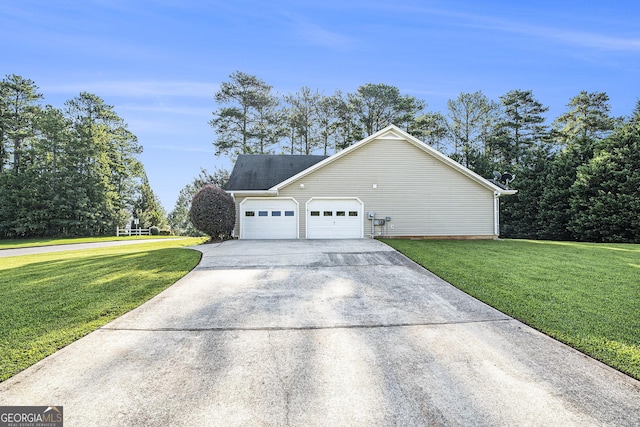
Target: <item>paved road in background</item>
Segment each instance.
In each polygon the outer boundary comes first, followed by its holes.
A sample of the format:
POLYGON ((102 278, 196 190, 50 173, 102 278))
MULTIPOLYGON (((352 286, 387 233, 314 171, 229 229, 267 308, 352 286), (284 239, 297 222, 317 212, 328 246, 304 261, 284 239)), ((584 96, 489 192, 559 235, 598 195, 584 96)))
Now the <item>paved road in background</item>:
MULTIPOLYGON (((141 240, 127 240, 102 242, 71 244, 46 246, 9 249, 0 249, 0 258, 24 255, 31 255, 45 253, 61 252, 75 250, 82 250, 96 248, 140 244, 152 242, 160 240, 161 239, 143 239, 141 240)), ((180 238, 170 238, 168 239, 162 239, 163 241, 180 240, 180 238)))
POLYGON ((380 242, 368 240, 304 241, 234 241, 198 247, 204 253, 200 266, 157 297, 1 384, 0 405, 63 405, 66 427, 91 425, 254 426, 636 426, 640 417, 640 383, 542 334, 464 294, 380 242))

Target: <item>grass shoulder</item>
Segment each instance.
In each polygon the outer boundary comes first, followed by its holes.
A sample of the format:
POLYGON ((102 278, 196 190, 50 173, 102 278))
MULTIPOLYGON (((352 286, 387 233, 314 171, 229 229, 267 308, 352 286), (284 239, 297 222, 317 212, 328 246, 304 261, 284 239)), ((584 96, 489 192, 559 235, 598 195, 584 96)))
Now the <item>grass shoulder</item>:
POLYGON ((0 313, 0 382, 114 319, 140 305, 171 285, 190 271, 200 262, 201 252, 183 248, 204 243, 204 238, 187 238, 178 240, 160 240, 132 245, 3 258, 0 267, 0 298, 3 308, 0 313))
POLYGON ((180 236, 118 236, 103 236, 99 237, 89 237, 67 238, 48 238, 26 239, 4 239, 0 240, 0 249, 10 249, 59 245, 63 245, 85 243, 93 243, 130 240, 171 239, 180 238, 180 236))
POLYGON ((456 287, 503 312, 631 376, 640 380, 640 245, 515 240, 475 241, 437 240, 433 241, 383 240, 388 244, 456 287))

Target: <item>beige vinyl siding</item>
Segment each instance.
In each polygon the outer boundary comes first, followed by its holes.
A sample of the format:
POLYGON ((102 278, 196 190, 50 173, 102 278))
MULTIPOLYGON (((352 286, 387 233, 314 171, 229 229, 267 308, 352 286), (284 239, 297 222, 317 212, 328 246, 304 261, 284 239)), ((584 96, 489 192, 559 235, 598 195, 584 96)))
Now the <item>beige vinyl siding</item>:
MULTIPOLYGON (((494 196, 493 191, 479 184, 426 152, 403 139, 374 139, 335 161, 324 166, 282 188, 279 193, 280 197, 294 197, 299 203, 300 238, 306 238, 306 202, 313 197, 357 197, 364 202, 364 212, 375 211, 377 218, 391 217, 394 228, 387 228, 389 236, 494 236, 494 196)), ((365 236, 370 234, 371 222, 364 217, 365 236)), ((376 227, 378 236, 385 231, 385 227, 376 227)))

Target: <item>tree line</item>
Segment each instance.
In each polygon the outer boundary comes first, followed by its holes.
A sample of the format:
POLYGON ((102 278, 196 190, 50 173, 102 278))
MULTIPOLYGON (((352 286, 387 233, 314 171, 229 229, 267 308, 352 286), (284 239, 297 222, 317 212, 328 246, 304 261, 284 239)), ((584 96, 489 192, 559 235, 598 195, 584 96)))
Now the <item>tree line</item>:
POLYGON ((613 117, 607 93, 582 91, 570 100, 564 113, 550 122, 547 117, 548 107, 535 98, 532 90, 512 90, 493 101, 480 92, 464 93, 448 101, 446 113, 426 111, 426 101, 400 92, 398 88, 384 84, 366 84, 347 94, 337 90, 330 96, 304 86, 297 92, 278 96, 270 85, 255 76, 238 71, 231 74, 214 95, 217 107, 210 122, 216 136, 214 144, 217 155, 260 154, 272 153, 293 154, 332 154, 391 124, 396 125, 486 178, 492 178, 494 171, 509 172, 517 178, 511 185, 519 191, 515 196, 501 198, 501 233, 504 237, 611 242, 640 242, 640 102, 627 117, 613 117))
POLYGON ((56 236, 81 236, 114 233, 117 226, 123 227, 131 218, 138 218, 140 226, 163 225, 165 213, 150 187, 144 168, 138 157, 142 151, 135 135, 131 133, 123 119, 97 95, 85 92, 65 102, 63 109, 41 104, 43 97, 34 81, 15 75, 7 75, 0 83, 0 238, 56 236))

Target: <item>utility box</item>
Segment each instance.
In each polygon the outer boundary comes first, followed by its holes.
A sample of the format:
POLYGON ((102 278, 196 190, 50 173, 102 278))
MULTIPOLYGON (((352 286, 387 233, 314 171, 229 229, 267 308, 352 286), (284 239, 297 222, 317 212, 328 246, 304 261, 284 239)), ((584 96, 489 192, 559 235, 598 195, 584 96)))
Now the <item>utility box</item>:
POLYGON ((385 225, 385 219, 375 219, 374 221, 374 225, 379 226, 385 225))

